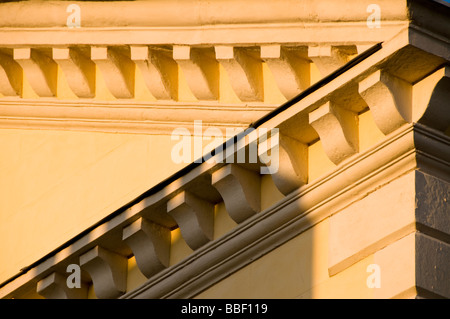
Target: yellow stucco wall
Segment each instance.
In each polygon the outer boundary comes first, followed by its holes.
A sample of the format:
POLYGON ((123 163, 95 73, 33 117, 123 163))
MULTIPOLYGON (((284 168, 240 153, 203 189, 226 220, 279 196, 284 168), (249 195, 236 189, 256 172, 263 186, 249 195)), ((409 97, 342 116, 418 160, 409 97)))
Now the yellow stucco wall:
POLYGON ((2 177, 0 181, 0 190, 3 199, 0 203, 1 224, 0 229, 1 238, 0 259, 1 268, 0 282, 17 273, 19 269, 30 264, 122 206, 185 165, 184 163, 176 164, 170 160, 170 136, 92 133, 86 132, 23 130, 6 130, 0 130, 0 170, 2 177))

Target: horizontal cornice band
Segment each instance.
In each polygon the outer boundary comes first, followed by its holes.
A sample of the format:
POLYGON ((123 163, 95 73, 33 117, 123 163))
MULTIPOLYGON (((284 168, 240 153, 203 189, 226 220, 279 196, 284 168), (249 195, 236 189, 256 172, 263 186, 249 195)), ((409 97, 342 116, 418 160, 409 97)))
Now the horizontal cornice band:
POLYGON ((0 28, 0 41, 3 46, 11 47, 40 45, 45 46, 65 46, 69 43, 73 45, 157 45, 161 44, 198 45, 225 44, 232 45, 236 44, 243 45, 268 44, 276 43, 297 45, 320 44, 342 45, 350 43, 355 44, 371 44, 383 41, 393 36, 409 23, 404 21, 383 21, 383 28, 377 28, 369 29, 365 22, 313 23, 262 24, 240 25, 226 25, 202 27, 170 27, 138 28, 84 28, 80 29, 56 28, 0 28))
POLYGON ((195 104, 185 103, 141 103, 137 102, 129 103, 113 102, 109 103, 99 102, 59 101, 53 100, 45 101, 39 100, 35 101, 23 100, 18 101, 10 100, 0 100, 0 128, 31 129, 61 129, 81 131, 114 132, 151 134, 169 134, 176 128, 183 127, 191 130, 195 120, 202 119, 202 129, 206 130, 210 125, 221 129, 245 127, 250 123, 277 107, 261 103, 251 103, 245 107, 238 105, 220 103, 204 103, 200 102, 195 104), (242 115, 236 116, 237 112, 242 115))
MULTIPOLYGON (((223 1, 191 0, 177 1, 158 0, 156 1, 108 1, 108 3, 93 1, 73 1, 69 3, 60 1, 5 3, 0 5, 0 27, 52 27, 65 26, 69 13, 66 12, 68 6, 74 4, 79 6, 82 17, 82 25, 87 27, 96 26, 101 27, 112 26, 193 26, 227 24, 243 24, 263 22, 267 23, 300 21, 305 22, 349 21, 365 21, 367 17, 367 8, 371 1, 353 0, 347 3, 345 13, 341 10, 332 10, 341 6, 332 0, 309 0, 305 1, 287 0, 267 1, 262 4, 259 0, 237 1, 223 1)), ((381 0, 377 2, 381 9, 386 8, 383 20, 407 20, 406 0, 398 1, 381 0)))

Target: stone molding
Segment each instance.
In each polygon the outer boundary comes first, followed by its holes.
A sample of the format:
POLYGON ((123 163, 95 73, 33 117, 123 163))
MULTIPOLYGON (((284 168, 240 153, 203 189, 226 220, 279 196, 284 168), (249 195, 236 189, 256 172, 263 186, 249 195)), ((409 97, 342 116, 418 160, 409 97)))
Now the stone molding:
POLYGON ((37 292, 45 298, 48 299, 86 299, 88 294, 88 287, 85 282, 80 283, 80 287, 75 289, 69 288, 67 284, 67 278, 63 275, 57 272, 53 272, 48 276, 38 282, 37 287, 37 292))
POLYGON ((156 273, 169 266, 170 236, 170 229, 153 222, 149 221, 146 218, 142 217, 123 229, 123 240, 132 250, 139 268, 144 275, 149 278, 156 273))
MULTIPOLYGON (((0 54, 0 83, 4 83, 2 89, 5 96, 0 99, 1 116, 0 127, 11 128, 52 129, 62 126, 67 129, 92 131, 161 134, 167 134, 180 125, 188 126, 196 119, 202 118, 205 123, 220 127, 245 126, 261 117, 276 107, 272 104, 255 100, 232 104, 215 100, 207 100, 192 102, 177 101, 177 74, 174 70, 176 63, 171 48, 159 46, 114 46, 100 47, 95 46, 60 48, 62 47, 4 49, 0 54), (65 77, 74 93, 82 97, 78 100, 63 100, 53 97, 42 97, 36 100, 20 98, 22 82, 22 68, 17 61, 21 62, 30 72, 36 73, 36 80, 30 81, 42 96, 52 96, 56 93, 54 66, 60 65, 62 72, 73 72, 65 77), (94 52, 94 59, 98 62, 110 81, 109 88, 119 99, 105 102, 92 99, 95 74, 91 74, 95 64, 90 55, 94 52), (159 100, 144 102, 128 98, 134 89, 131 84, 135 80, 130 76, 136 67, 142 69, 145 83, 159 100), (129 66, 114 67, 114 57, 119 57, 129 66), (241 117, 227 111, 230 107, 235 111, 243 112, 241 117), (100 59, 101 52, 116 52, 100 59), (190 109, 185 112, 181 110, 192 106, 197 111, 190 109), (13 60, 15 51, 17 60, 13 60), (173 119, 173 124, 166 119, 173 119), (149 107, 145 111, 141 107, 149 107), (80 108, 79 104, 87 107, 80 108)), ((273 74, 279 89, 287 97, 291 97, 308 87, 307 70, 301 66, 308 61, 307 52, 308 45, 276 45, 255 45, 253 49, 259 48, 261 61, 265 61, 273 74), (290 75, 283 77, 284 72, 290 75)), ((442 41, 438 46, 439 36, 428 34, 424 41, 424 30, 411 25, 409 29, 405 29, 393 39, 405 38, 418 39, 416 44, 418 48, 434 50, 433 54, 446 58, 442 41), (430 47, 428 41, 434 41, 430 47)), ((361 107, 350 111, 360 112, 366 104, 363 98, 371 105, 369 92, 376 86, 383 85, 387 93, 390 89, 381 81, 366 88, 370 79, 358 83, 360 94, 356 91, 349 94, 358 98, 361 107)), ((233 56, 227 63, 236 66, 228 69, 242 70, 240 77, 252 87, 250 78, 261 78, 256 73, 248 71, 255 68, 245 68, 246 72, 233 56)), ((413 75, 419 71, 409 70, 397 75, 397 82, 411 84, 413 79, 418 80, 423 74, 413 75), (413 76, 405 74, 409 71, 413 76)), ((198 76, 202 77, 203 72, 193 72, 193 78, 188 81, 195 84, 198 76)), ((236 45, 226 46, 227 51, 241 49, 236 45)), ((433 65, 443 63, 435 56, 432 60, 433 65)), ((209 45, 210 53, 215 55, 214 45, 209 45)), ((387 45, 385 57, 389 57, 389 50, 387 45)), ((371 111, 377 114, 377 109, 374 105, 371 111)), ((182 63, 192 64, 190 59, 182 63)), ((383 74, 390 74, 387 69, 383 74)), ((380 126, 381 130, 390 131, 380 126)), ((367 68, 367 72, 375 72, 367 68)), ((202 96, 209 99, 208 94, 202 96)), ((189 50, 190 46, 183 46, 189 50)))
POLYGON ((179 226, 181 233, 187 244, 194 250, 202 246, 213 239, 214 209, 214 204, 203 199, 199 198, 188 191, 182 191, 181 193, 170 199, 167 203, 167 213, 172 216, 179 226))
POLYGON ((212 184, 218 191, 223 199, 228 213, 233 220, 237 223, 243 222, 246 219, 260 211, 260 177, 258 173, 243 168, 236 164, 228 164, 213 173, 212 174, 212 184))
MULTIPOLYGON (((305 55, 307 45, 287 44, 277 44, 278 55, 263 50, 265 57, 261 56, 262 45, 241 46, 237 45, 220 46, 156 45, 74 45, 69 43, 64 46, 21 46, 17 48, 0 48, 0 75, 1 91, 0 104, 1 112, 0 127, 13 128, 54 129, 61 125, 66 129, 90 131, 135 133, 166 134, 181 125, 187 125, 194 120, 200 119, 214 126, 235 126, 248 125, 276 107, 273 101, 265 98, 265 91, 280 92, 279 100, 291 98, 310 86, 310 59, 305 55), (185 112, 153 113, 152 108, 162 106, 175 109, 186 105, 205 106, 204 112, 198 113, 185 112), (220 66, 227 75, 235 97, 232 103, 221 100, 221 96, 227 94, 221 83, 220 66), (179 86, 186 82, 195 102, 188 102, 179 98, 179 86), (59 85, 65 86, 62 81, 66 81, 68 87, 75 98, 60 95, 59 85), (237 117, 230 113, 224 115, 225 110, 231 105, 235 109, 240 108, 241 116, 237 117), (145 86, 149 93, 144 97, 136 95, 136 86, 145 86), (270 76, 263 72, 263 63, 267 63, 267 67, 274 76, 274 84, 266 79, 270 76), (144 113, 135 111, 134 104, 151 106, 144 113), (100 75, 104 80, 105 90, 96 89, 97 79, 100 75), (25 77, 34 94, 24 96, 25 77), (114 100, 102 101, 105 94, 111 96, 114 100), (133 109, 123 110, 127 105, 133 105, 133 109), (141 77, 136 77, 136 69, 140 70, 141 77), (24 107, 33 103, 33 108, 24 107), (106 106, 111 111, 105 114, 106 106), (283 72, 288 72, 289 76, 283 76, 283 72), (58 108, 56 112, 48 110, 58 108), (61 104, 68 107, 59 108, 61 104), (112 109, 113 105, 120 108, 112 109), (86 107, 79 108, 80 104, 86 107)), ((342 60, 341 66, 348 60, 342 60)))
POLYGON ((189 129, 193 133, 193 125, 195 120, 202 119, 204 131, 209 126, 213 126, 222 130, 225 136, 225 128, 245 128, 251 122, 256 120, 276 108, 276 105, 259 103, 251 103, 245 108, 238 104, 211 102, 184 102, 160 101, 151 103, 145 102, 115 101, 108 102, 96 101, 71 101, 39 99, 35 100, 0 99, 0 128, 37 129, 56 129, 63 126, 65 130, 84 131, 154 134, 171 134, 174 129, 181 127, 189 129))
POLYGON ((287 99, 291 99, 300 92, 310 86, 310 61, 305 48, 295 48, 283 47, 280 45, 263 45, 261 48, 261 57, 269 67, 281 92, 287 99))
MULTIPOLYGON (((64 81, 80 102, 89 105, 97 104, 96 79, 100 73, 111 96, 121 103, 141 103, 136 97, 135 70, 141 71, 143 83, 154 99, 147 103, 156 105, 167 102, 182 106, 188 102, 180 100, 178 89, 182 74, 198 104, 228 105, 220 101, 219 65, 228 76, 233 91, 239 100, 236 104, 249 111, 241 121, 233 121, 233 125, 248 124, 261 117, 262 113, 254 114, 251 109, 253 104, 261 103, 270 110, 274 105, 266 100, 263 86, 268 84, 261 66, 265 63, 276 82, 268 87, 288 100, 311 86, 310 65, 316 60, 318 48, 329 71, 343 65, 360 50, 390 38, 408 26, 409 21, 404 9, 403 1, 393 5, 385 0, 378 5, 389 6, 389 13, 383 16, 383 28, 368 29, 366 8, 369 3, 352 0, 353 4, 344 14, 322 9, 334 5, 332 0, 322 0, 312 3, 300 3, 294 0, 270 1, 263 7, 254 0, 245 3, 245 11, 239 2, 226 3, 195 0, 185 1, 174 9, 172 1, 151 1, 116 2, 106 8, 101 3, 88 1, 70 2, 79 6, 82 19, 81 28, 67 28, 67 3, 58 1, 5 3, 0 4, 0 82, 1 103, 17 99, 26 105, 31 100, 23 97, 24 74, 39 99, 48 99, 48 106, 28 112, 19 112, 0 118, 0 127, 13 128, 54 129, 60 126, 69 129, 108 132, 166 134, 176 127, 167 122, 144 122, 135 117, 132 122, 112 121, 107 117, 99 117, 96 109, 87 117, 84 109, 76 113, 46 116, 48 108, 64 103, 76 103, 58 95, 58 81, 64 81), (331 60, 324 58, 328 51, 333 53, 331 60), (252 7, 259 7, 255 12, 249 13, 252 7)), ((215 120, 209 123, 220 127, 223 123, 215 120)), ((187 114, 180 123, 190 122, 187 114)), ((129 118, 122 113, 119 118, 129 118)), ((220 111, 216 117, 222 119, 220 111)))
MULTIPOLYGON (((302 2, 291 0, 268 1, 264 7, 258 0, 247 0, 244 6, 241 2, 227 2, 225 7, 224 1, 186 0, 175 5, 173 1, 155 0, 157 1, 134 1, 130 3, 118 1, 112 1, 111 6, 105 7, 103 3, 76 1, 70 2, 78 5, 82 14, 82 26, 89 27, 115 27, 128 26, 132 27, 169 26, 173 27, 188 26, 223 25, 269 23, 310 22, 321 22, 340 21, 344 22, 355 21, 366 21, 367 17, 366 7, 372 2, 367 1, 350 0, 344 13, 342 10, 325 10, 331 8, 340 8, 331 0, 309 0, 302 2)), ((61 27, 66 26, 68 14, 66 13, 67 3, 58 1, 47 1, 43 3, 6 3, 1 5, 0 18, 0 27, 36 28, 43 27, 61 27), (39 18, 45 15, 46 19, 39 18)), ((386 21, 405 21, 408 17, 405 9, 406 1, 398 1, 394 3, 388 0, 379 0, 380 8, 389 7, 382 19, 386 21)))
MULTIPOLYGON (((134 94, 134 82, 135 68, 130 56, 130 48, 117 48, 102 46, 94 46, 90 48, 89 56, 91 60, 98 66, 102 73, 106 83, 106 85, 113 96, 119 99, 133 98, 134 94)), ((70 73, 65 76, 71 79, 72 75, 70 73)))
POLYGON ((158 100, 177 100, 178 96, 178 88, 176 85, 178 82, 178 71, 176 62, 174 61, 170 50, 162 48, 142 46, 131 46, 131 59, 135 62, 137 67, 141 70, 146 84, 154 97, 158 100))
POLYGON ((77 96, 81 98, 91 98, 95 96, 95 65, 93 61, 83 55, 80 51, 75 48, 52 48, 52 59, 58 64, 65 74, 69 74, 70 76, 66 78, 69 86, 75 94, 77 96))
POLYGON ((335 105, 330 102, 327 102, 309 114, 309 123, 316 131, 319 135, 326 153, 329 158, 333 163, 338 164, 345 159, 358 152, 358 117, 356 113, 335 105))
POLYGON ((305 144, 278 132, 275 136, 269 137, 268 142, 258 149, 259 156, 263 155, 267 155, 268 152, 278 152, 278 167, 277 171, 272 173, 271 176, 274 183, 278 189, 282 194, 287 195, 296 189, 306 184, 308 180, 308 146, 305 144))
MULTIPOLYGON (((310 83, 310 74, 309 65, 314 61, 313 57, 307 55, 307 47, 315 44, 279 43, 273 46, 279 53, 272 52, 264 45, 259 44, 207 45, 200 46, 176 44, 172 45, 160 44, 131 44, 126 42, 119 45, 83 45, 70 43, 63 45, 52 45, 24 44, 12 47, 4 46, 0 47, 0 80, 8 85, 1 93, 6 96, 21 96, 15 78, 22 79, 22 74, 17 71, 17 64, 22 69, 34 92, 40 97, 57 97, 58 64, 69 87, 78 98, 91 99, 96 97, 95 82, 97 66, 110 93, 117 99, 135 99, 135 69, 140 68, 146 86, 156 100, 178 100, 177 88, 179 84, 178 67, 180 67, 191 91, 198 101, 218 101, 220 94, 220 81, 219 64, 223 67, 230 80, 230 84, 239 100, 244 103, 264 101, 264 80, 262 64, 265 60, 273 72, 277 86, 269 89, 279 89, 288 100, 308 87, 310 83), (287 71, 290 76, 282 78, 280 72, 287 71)), ((348 62, 350 58, 356 54, 356 44, 345 44, 329 46, 343 57, 331 65, 329 70, 334 70, 348 62)))
POLYGON ((17 48, 13 49, 12 56, 15 61, 20 65, 30 84, 34 91, 41 97, 51 97, 56 96, 57 71, 56 62, 48 56, 36 49, 28 48, 17 48))
POLYGON ((126 290, 127 274, 127 258, 115 252, 110 251, 100 246, 96 245, 96 246, 79 256, 80 266, 87 271, 92 279, 96 296, 102 299, 109 299, 116 298, 123 294, 126 290))

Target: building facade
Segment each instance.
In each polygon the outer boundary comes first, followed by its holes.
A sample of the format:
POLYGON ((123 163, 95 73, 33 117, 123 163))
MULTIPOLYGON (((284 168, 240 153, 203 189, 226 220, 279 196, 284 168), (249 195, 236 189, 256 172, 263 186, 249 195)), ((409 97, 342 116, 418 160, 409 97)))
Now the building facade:
POLYGON ((444 0, 362 0, 178 1, 154 0, 150 1, 23 1, 0 3, 0 236, 0 297, 5 298, 417 298, 450 298, 450 5, 444 0))

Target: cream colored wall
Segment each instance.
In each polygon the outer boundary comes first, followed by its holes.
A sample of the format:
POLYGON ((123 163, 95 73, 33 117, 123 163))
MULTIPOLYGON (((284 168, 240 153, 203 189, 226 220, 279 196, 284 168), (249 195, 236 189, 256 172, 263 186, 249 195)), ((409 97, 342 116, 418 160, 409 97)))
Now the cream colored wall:
MULTIPOLYGON (((0 190, 6 200, 0 202, 0 242, 1 280, 5 280, 97 221, 128 202, 182 167, 184 163, 176 165, 170 159, 171 146, 175 144, 168 135, 142 135, 63 131, 2 129, 0 133, 0 174, 0 190)), ((414 179, 411 172, 379 188, 350 206, 328 218, 271 252, 199 294, 196 298, 351 298, 396 297, 407 298, 415 296, 414 241, 414 179), (366 284, 369 274, 367 268, 370 264, 380 265, 382 272, 382 289, 370 288, 366 284), (341 270, 330 271, 333 258, 350 258, 353 253, 359 256, 341 270), (347 240, 353 250, 345 256, 345 249, 336 245, 336 239, 345 240, 345 233, 355 236, 347 240), (389 209, 397 212, 395 219, 389 209)), ((327 157, 319 140, 310 145, 308 151, 310 184, 337 167, 327 157)), ((369 111, 359 114, 359 150, 363 153, 385 137, 377 128, 369 111)), ((261 181, 261 206, 264 211, 284 197, 275 187, 269 175, 264 175, 261 181)), ((180 262, 193 252, 180 235, 179 228, 172 231, 170 266, 180 262)), ((224 203, 218 203, 215 211, 214 240, 220 237, 237 226, 227 214, 224 203)), ((127 292, 136 288, 147 280, 139 271, 133 256, 128 263, 127 292)), ((30 298, 39 297, 30 291, 21 297, 30 298)), ((91 286, 88 297, 96 298, 91 286)))
POLYGON ((135 198, 148 189, 181 168, 185 163, 177 164, 170 161, 171 140, 169 136, 94 133, 84 132, 22 130, 0 130, 0 175, 0 190, 2 197, 0 204, 0 248, 0 282, 19 272, 21 268, 29 265, 106 216, 135 198))

